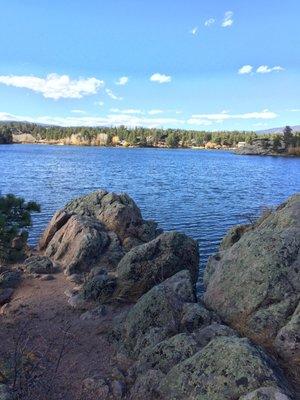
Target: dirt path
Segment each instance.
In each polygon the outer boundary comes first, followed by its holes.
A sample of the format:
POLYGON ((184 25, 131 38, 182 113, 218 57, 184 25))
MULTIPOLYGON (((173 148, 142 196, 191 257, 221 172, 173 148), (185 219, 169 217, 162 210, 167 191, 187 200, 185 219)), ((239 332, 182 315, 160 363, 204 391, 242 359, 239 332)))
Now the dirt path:
POLYGON ((112 307, 107 307, 107 315, 93 320, 82 320, 80 316, 82 312, 71 308, 67 303, 67 298, 64 293, 66 289, 74 287, 73 283, 68 282, 62 273, 57 273, 54 280, 42 281, 37 278, 26 277, 20 286, 15 292, 12 300, 4 309, 4 315, 0 316, 1 329, 0 334, 0 359, 4 356, 14 370, 14 353, 19 346, 17 353, 21 352, 26 358, 23 374, 26 375, 26 367, 34 379, 37 393, 31 394, 26 398, 39 399, 72 400, 93 398, 82 392, 82 380, 95 375, 107 375, 116 364, 115 351, 113 347, 108 341, 107 333, 111 327, 112 319, 116 314, 112 307), (18 340, 20 345, 15 345, 18 340), (25 366, 28 361, 29 367, 25 366))

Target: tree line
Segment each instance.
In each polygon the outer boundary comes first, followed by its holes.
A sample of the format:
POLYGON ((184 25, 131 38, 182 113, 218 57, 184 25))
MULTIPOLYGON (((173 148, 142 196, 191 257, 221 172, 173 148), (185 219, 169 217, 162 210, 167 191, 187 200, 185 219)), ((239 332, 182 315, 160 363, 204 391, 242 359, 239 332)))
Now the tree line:
POLYGON ((268 138, 276 141, 285 140, 292 146, 300 146, 300 132, 293 133, 290 127, 283 135, 277 135, 271 134, 263 135, 248 131, 223 131, 211 132, 194 130, 174 129, 146 128, 141 127, 129 128, 124 126, 114 127, 66 127, 42 125, 24 122, 6 122, 0 124, 0 135, 9 141, 13 134, 31 134, 36 140, 55 141, 60 141, 69 138, 73 135, 77 135, 88 144, 95 140, 99 134, 107 134, 107 139, 106 144, 109 146, 121 143, 130 146, 152 147, 163 146, 176 148, 177 147, 197 147, 204 146, 210 142, 220 146, 232 147, 236 146, 238 142, 245 142, 251 144, 254 139, 261 138, 268 138))

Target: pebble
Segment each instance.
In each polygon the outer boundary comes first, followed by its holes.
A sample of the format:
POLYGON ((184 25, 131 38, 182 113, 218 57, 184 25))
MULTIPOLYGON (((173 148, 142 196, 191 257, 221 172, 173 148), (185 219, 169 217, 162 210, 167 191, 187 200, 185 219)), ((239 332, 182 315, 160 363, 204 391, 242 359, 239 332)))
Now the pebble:
POLYGON ((47 274, 46 275, 42 275, 40 278, 41 281, 48 281, 53 280, 55 279, 53 275, 47 274))

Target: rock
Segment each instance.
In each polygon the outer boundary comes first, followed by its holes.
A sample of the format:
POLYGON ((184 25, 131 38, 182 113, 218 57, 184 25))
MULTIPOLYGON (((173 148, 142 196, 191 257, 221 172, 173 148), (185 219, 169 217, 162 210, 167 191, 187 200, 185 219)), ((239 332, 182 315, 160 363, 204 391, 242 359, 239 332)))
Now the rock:
POLYGON ((0 275, 0 288, 16 288, 19 284, 21 280, 21 275, 20 271, 14 270, 5 270, 7 271, 3 271, 0 275))
POLYGON ((193 338, 194 338, 200 348, 204 347, 213 339, 217 337, 224 336, 237 336, 237 332, 225 325, 217 323, 213 323, 213 324, 206 326, 203 328, 196 330, 192 333, 193 338))
POLYGON ((11 298, 13 294, 14 290, 11 288, 7 288, 1 289, 0 287, 0 306, 10 301, 11 298))
POLYGON ((208 308, 215 310, 223 320, 243 334, 257 342, 281 353, 284 347, 284 360, 296 361, 292 343, 285 345, 280 344, 279 333, 287 325, 286 331, 290 331, 294 325, 297 318, 290 323, 293 314, 299 302, 300 290, 300 195, 295 195, 273 212, 269 212, 254 225, 251 230, 247 230, 236 243, 210 259, 205 274, 206 292, 204 296, 204 300, 208 308))
POLYGON ((43 275, 40 277, 41 282, 42 281, 50 281, 55 279, 56 278, 52 275, 47 274, 43 275))
POLYGON ((97 275, 86 281, 83 285, 83 295, 84 299, 91 300, 96 300, 101 303, 105 302, 111 299, 114 292, 116 288, 116 278, 106 274, 101 275, 97 275))
POLYGON ((233 337, 218 337, 211 341, 208 345, 191 357, 173 367, 162 381, 159 388, 159 392, 164 400, 177 400, 181 399, 192 400, 227 400, 236 399, 262 386, 268 386, 281 387, 285 384, 280 370, 276 368, 272 360, 261 350, 250 343, 248 339, 244 339, 233 337))
POLYGON ((131 198, 125 194, 118 195, 104 190, 100 190, 78 198, 70 202, 61 210, 56 213, 48 225, 39 242, 39 249, 68 269, 69 274, 88 271, 95 266, 108 265, 110 269, 114 269, 125 253, 134 245, 149 241, 155 238, 160 232, 157 228, 157 224, 152 221, 144 221, 139 209, 131 198), (126 240, 128 245, 122 247, 126 240))
POLYGON ((154 286, 180 271, 184 269, 189 270, 194 284, 196 283, 198 272, 199 257, 197 243, 192 239, 183 234, 175 232, 170 232, 162 234, 152 241, 148 243, 135 247, 124 256, 117 267, 118 284, 117 295, 120 298, 135 301, 154 286))
POLYGON ((264 387, 256 390, 244 396, 240 397, 240 399, 238 400, 291 400, 291 398, 286 395, 280 388, 270 387, 264 387))
POLYGON ((159 384, 163 379, 164 375, 160 370, 150 369, 143 374, 138 377, 135 382, 130 392, 130 400, 151 400, 158 399, 158 395, 157 391, 159 384))
POLYGON ((102 254, 109 243, 109 239, 107 234, 104 230, 103 226, 100 222, 84 217, 76 215, 72 215, 61 229, 57 231, 49 243, 45 251, 45 254, 61 264, 62 267, 67 270, 70 275, 76 273, 89 271, 92 265, 97 263, 100 255, 102 254))
POLYGON ((197 343, 192 336, 185 333, 181 333, 162 341, 154 346, 145 348, 139 355, 138 362, 135 367, 139 374, 144 372, 149 369, 158 369, 165 373, 167 373, 173 366, 195 354, 198 349, 197 343))
POLYGON ((67 276, 67 280, 76 284, 80 284, 83 283, 84 280, 82 274, 74 274, 67 276))
POLYGON ((190 272, 185 270, 179 272, 175 275, 158 285, 153 287, 150 291, 143 295, 139 300, 130 310, 122 323, 122 341, 125 345, 128 351, 132 353, 136 346, 149 331, 153 328, 163 328, 170 336, 176 334, 178 331, 183 304, 186 302, 192 302, 196 300, 190 272))
POLYGON ((150 328, 145 334, 138 337, 134 351, 135 354, 140 354, 141 351, 148 347, 151 347, 162 341, 168 337, 169 335, 168 329, 161 327, 163 328, 159 328, 153 327, 155 328, 150 328))
POLYGON ((56 212, 53 217, 51 221, 48 225, 42 236, 39 241, 39 248, 41 251, 45 250, 52 239, 56 233, 58 231, 64 226, 71 216, 72 215, 68 213, 64 210, 59 210, 61 211, 56 212))
POLYGON ((278 333, 274 342, 275 348, 280 356, 287 361, 291 362, 296 365, 300 363, 300 302, 294 313, 289 321, 278 333))
POLYGON ((90 311, 88 311, 82 314, 80 317, 81 320, 95 320, 100 318, 106 315, 107 313, 106 307, 104 306, 99 306, 90 311))
POLYGON ((41 256, 33 256, 29 258, 27 258, 24 262, 25 271, 31 274, 51 274, 55 272, 55 268, 50 258, 49 257, 41 256))
POLYGON ((183 305, 181 321, 180 322, 182 330, 190 332, 194 331, 194 330, 204 326, 210 324, 211 320, 211 316, 209 311, 205 307, 199 303, 187 303, 183 305))
POLYGON ((126 388, 124 382, 122 381, 117 380, 113 380, 111 383, 111 390, 114 397, 114 399, 119 399, 123 398, 123 397, 125 393, 126 388))
POLYGON ((85 301, 80 294, 75 294, 68 298, 68 303, 72 308, 82 310, 86 309, 87 305, 85 301))

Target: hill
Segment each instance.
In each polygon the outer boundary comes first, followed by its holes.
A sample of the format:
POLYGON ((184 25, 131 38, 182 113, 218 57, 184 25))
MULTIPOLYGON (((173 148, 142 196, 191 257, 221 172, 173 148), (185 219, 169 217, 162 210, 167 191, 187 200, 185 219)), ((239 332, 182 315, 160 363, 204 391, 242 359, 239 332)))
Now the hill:
MULTIPOLYGON (((283 133, 283 131, 285 127, 277 127, 275 128, 274 128, 263 130, 256 131, 256 133, 261 134, 270 134, 279 133, 283 133)), ((300 132, 300 125, 294 125, 296 126, 291 126, 294 132, 300 132)))

